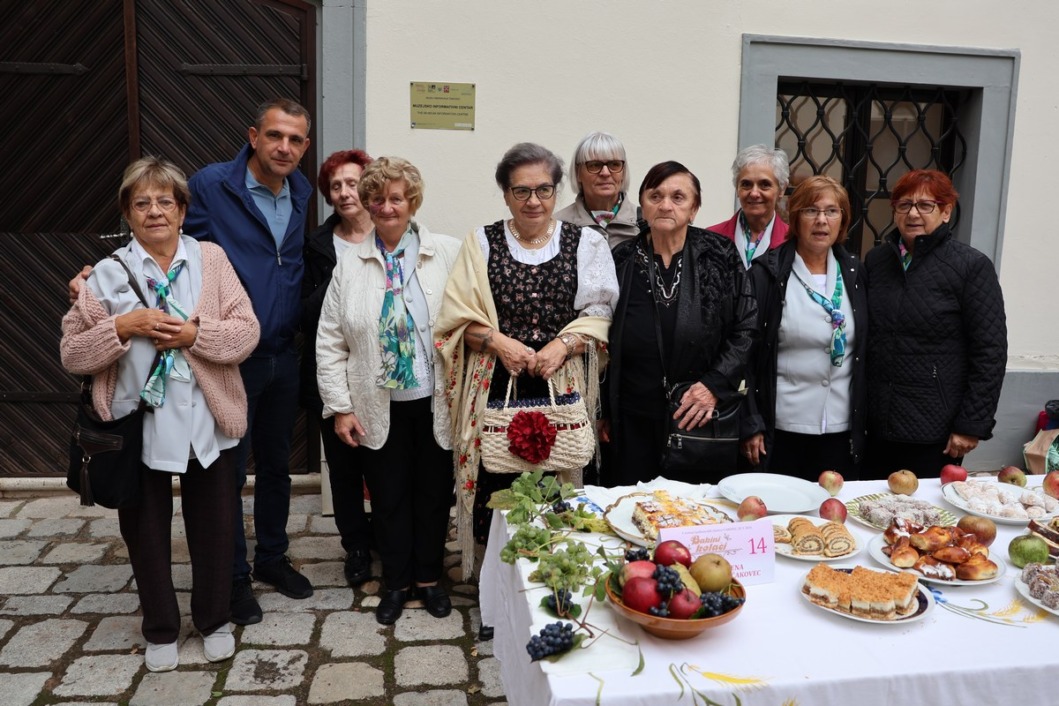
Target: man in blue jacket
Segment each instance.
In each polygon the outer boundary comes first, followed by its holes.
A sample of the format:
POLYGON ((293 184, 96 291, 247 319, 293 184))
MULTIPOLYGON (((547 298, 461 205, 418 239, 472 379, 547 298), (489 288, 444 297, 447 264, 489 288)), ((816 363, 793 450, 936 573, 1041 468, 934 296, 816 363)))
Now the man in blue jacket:
MULTIPOLYGON (((252 447, 255 460, 254 516, 256 536, 253 578, 270 584, 289 598, 305 599, 314 593, 310 582, 294 569, 285 554, 289 545, 286 529, 290 497, 289 451, 298 405, 299 363, 294 341, 299 322, 305 221, 313 187, 297 167, 309 144, 310 115, 306 109, 292 100, 276 99, 259 106, 254 125, 248 129, 249 142, 231 162, 209 164, 188 180, 192 198, 183 227, 189 236, 221 245, 249 294, 261 328, 260 344, 240 368, 248 399, 248 431, 237 448, 238 483, 241 490, 246 481, 246 461, 252 447)), ((240 503, 236 524, 231 609, 233 622, 242 625, 260 622, 263 615, 253 593, 240 503)))

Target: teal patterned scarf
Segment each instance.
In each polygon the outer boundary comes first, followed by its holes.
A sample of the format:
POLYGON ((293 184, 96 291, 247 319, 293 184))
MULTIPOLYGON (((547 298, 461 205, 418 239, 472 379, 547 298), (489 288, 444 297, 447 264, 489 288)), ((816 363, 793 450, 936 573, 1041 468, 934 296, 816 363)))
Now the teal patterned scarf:
MULTIPOLYGON (((176 380, 189 383, 191 379, 189 363, 179 349, 169 349, 160 353, 158 364, 152 372, 140 394, 141 398, 150 406, 158 408, 164 404, 167 380, 171 377, 176 380)), ((160 282, 151 277, 147 277, 147 285, 156 295, 158 308, 168 314, 178 316, 186 321, 189 317, 182 306, 172 294, 172 284, 184 269, 186 263, 182 261, 175 267, 170 270, 166 277, 160 282)))
POLYGON ((377 382, 380 387, 401 390, 419 387, 413 368, 415 356, 414 322, 405 305, 403 293, 404 285, 403 267, 401 261, 405 249, 403 243, 406 234, 394 252, 388 252, 379 236, 375 235, 375 241, 385 261, 386 287, 379 323, 379 337, 382 356, 382 370, 377 382))
POLYGON ((834 292, 830 300, 814 290, 803 280, 796 273, 792 272, 804 288, 811 299, 823 308, 829 316, 832 327, 832 333, 829 352, 831 363, 834 367, 841 367, 845 355, 847 340, 845 329, 845 316, 840 310, 844 288, 841 269, 836 266, 836 279, 834 292))

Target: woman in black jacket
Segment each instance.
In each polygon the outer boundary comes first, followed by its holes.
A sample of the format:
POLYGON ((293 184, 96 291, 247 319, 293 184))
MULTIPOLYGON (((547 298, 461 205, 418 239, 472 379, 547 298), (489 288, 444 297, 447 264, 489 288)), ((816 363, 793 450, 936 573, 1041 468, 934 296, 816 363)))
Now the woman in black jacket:
POLYGON ((948 224, 958 197, 948 176, 935 170, 914 170, 904 175, 893 188, 891 199, 896 227, 864 260, 869 277, 869 314, 871 321, 868 355, 869 433, 868 478, 883 478, 896 469, 908 469, 920 475, 936 476, 945 463, 961 463, 964 456, 991 435, 1007 359, 1006 320, 1002 293, 994 266, 984 254, 955 239, 948 224))
MULTIPOLYGON (((346 249, 365 240, 374 225, 358 197, 357 186, 364 169, 373 159, 360 149, 334 152, 321 166, 318 187, 326 202, 334 207, 334 213, 306 239, 304 254, 305 267, 302 291, 304 343, 301 366, 301 397, 306 410, 320 420, 322 404, 317 385, 316 336, 323 301, 337 260, 346 249)), ((371 576, 371 557, 368 549, 371 538, 370 521, 364 510, 363 476, 359 459, 361 449, 352 447, 339 440, 334 431, 334 417, 320 421, 321 437, 328 466, 335 520, 347 556, 344 568, 345 578, 353 586, 363 583, 371 576)))
POLYGON ((800 183, 789 199, 791 237, 779 248, 754 261, 750 275, 759 308, 759 337, 753 349, 747 380, 748 393, 743 421, 743 451, 750 463, 760 469, 816 481, 823 470, 838 470, 847 479, 857 479, 857 466, 865 445, 866 399, 865 365, 868 334, 866 277, 859 260, 843 247, 851 217, 847 191, 831 177, 813 176, 800 183))
MULTIPOLYGON (((667 385, 695 380, 681 400, 674 418, 680 420, 681 428, 702 427, 712 416, 714 408, 738 395, 751 345, 757 309, 748 280, 733 243, 722 236, 690 226, 701 203, 700 182, 685 166, 671 161, 652 166, 640 186, 639 201, 648 226, 636 239, 620 243, 613 252, 621 292, 610 333, 610 360, 605 387, 605 417, 600 440, 612 443, 611 455, 602 470, 604 485, 628 485, 664 474, 660 463, 667 437, 667 385)), ((736 456, 733 452, 729 469, 717 468, 679 479, 694 483, 715 482, 735 469, 736 456)))

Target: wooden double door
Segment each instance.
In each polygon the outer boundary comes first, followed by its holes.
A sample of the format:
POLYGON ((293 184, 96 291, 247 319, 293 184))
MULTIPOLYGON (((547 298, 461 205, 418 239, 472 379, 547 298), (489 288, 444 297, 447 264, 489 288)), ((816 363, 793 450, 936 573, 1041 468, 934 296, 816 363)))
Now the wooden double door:
MULTIPOLYGON (((167 157, 190 175, 207 163, 230 160, 243 145, 257 104, 276 95, 296 99, 311 109, 314 105, 316 7, 300 0, 0 0, 0 155, 4 155, 0 176, 0 476, 43 476, 63 473, 78 381, 61 368, 58 351, 61 318, 68 308, 65 283, 84 265, 96 262, 123 242, 106 236, 122 231, 116 196, 123 169, 131 160, 149 154, 167 157)), ((299 418, 291 469, 303 471, 309 466, 304 419, 299 418)), ((316 166, 310 153, 301 166, 312 181, 316 166)))

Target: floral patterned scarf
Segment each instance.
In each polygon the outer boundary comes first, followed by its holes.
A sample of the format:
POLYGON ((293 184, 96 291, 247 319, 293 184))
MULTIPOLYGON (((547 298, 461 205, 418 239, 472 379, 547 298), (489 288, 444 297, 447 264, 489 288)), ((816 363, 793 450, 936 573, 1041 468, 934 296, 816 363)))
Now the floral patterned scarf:
POLYGON ((415 350, 414 323, 410 313, 406 308, 403 295, 404 279, 401 259, 404 253, 406 233, 397 247, 391 252, 387 251, 380 237, 376 234, 375 241, 385 261, 386 286, 378 329, 382 358, 382 370, 377 381, 380 387, 402 390, 419 387, 414 371, 415 350))

